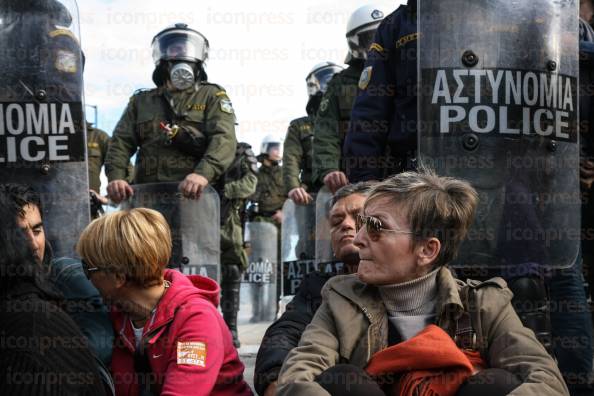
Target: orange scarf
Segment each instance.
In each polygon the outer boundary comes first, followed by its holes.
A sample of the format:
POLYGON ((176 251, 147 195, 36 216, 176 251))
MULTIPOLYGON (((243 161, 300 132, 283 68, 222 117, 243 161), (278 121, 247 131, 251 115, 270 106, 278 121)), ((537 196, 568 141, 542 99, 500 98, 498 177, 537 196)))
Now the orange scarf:
POLYGON ((393 396, 454 396, 463 382, 479 369, 487 366, 477 351, 460 350, 450 336, 438 326, 429 325, 415 336, 403 342, 387 348, 374 354, 365 369, 373 377, 390 377, 396 374, 402 375, 393 389, 393 396))

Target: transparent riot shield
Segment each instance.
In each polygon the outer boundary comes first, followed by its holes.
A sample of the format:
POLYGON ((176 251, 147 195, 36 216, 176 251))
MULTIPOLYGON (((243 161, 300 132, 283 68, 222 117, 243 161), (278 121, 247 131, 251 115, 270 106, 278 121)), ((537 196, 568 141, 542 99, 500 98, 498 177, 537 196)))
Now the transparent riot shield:
POLYGON ((332 197, 332 194, 325 185, 317 194, 315 203, 316 217, 316 223, 315 260, 319 263, 326 263, 334 261, 334 258, 331 246, 330 231, 330 227, 328 219, 332 197))
POLYGON ((238 323, 247 323, 270 322, 274 320, 277 309, 277 273, 278 263, 277 242, 278 234, 277 229, 273 224, 265 222, 248 222, 246 226, 245 241, 247 246, 250 246, 249 253, 249 266, 243 274, 240 292, 240 309, 238 315, 238 323))
POLYGON ((580 244, 580 209, 577 84, 578 68, 578 35, 577 0, 542 0, 517 2, 504 0, 424 0, 419 2, 418 79, 419 154, 421 163, 431 166, 440 174, 469 180, 478 192, 480 200, 474 223, 453 264, 457 268, 505 268, 507 276, 514 276, 514 270, 533 265, 546 268, 568 267, 575 262, 580 244))
POLYGON ((329 221, 329 214, 331 207, 333 194, 325 186, 317 193, 316 200, 316 221, 315 262, 318 270, 327 273, 334 273, 336 274, 344 272, 344 264, 335 257, 332 250, 331 239, 331 229, 329 221))
POLYGON ((281 275, 281 296, 294 295, 300 284, 302 279, 308 273, 317 270, 315 263, 315 204, 303 205, 297 205, 291 200, 286 200, 283 206, 283 223, 281 233, 281 254, 282 258, 281 275))
POLYGON ((54 256, 75 256, 74 248, 80 234, 89 221, 89 192, 86 160, 85 127, 83 109, 82 55, 79 43, 78 12, 75 1, 39 0, 0 1, 0 46, 2 53, 0 60, 0 166, 0 183, 21 183, 31 186, 41 194, 45 232, 48 240, 52 245, 54 256))
POLYGON ((159 211, 166 219, 171 229, 173 245, 170 267, 179 269, 186 274, 197 274, 210 277, 218 282, 220 281, 220 229, 219 198, 216 192, 212 187, 208 186, 197 201, 185 198, 181 194, 178 189, 179 183, 154 183, 133 185, 134 196, 122 204, 122 208, 133 208, 144 207, 159 211))

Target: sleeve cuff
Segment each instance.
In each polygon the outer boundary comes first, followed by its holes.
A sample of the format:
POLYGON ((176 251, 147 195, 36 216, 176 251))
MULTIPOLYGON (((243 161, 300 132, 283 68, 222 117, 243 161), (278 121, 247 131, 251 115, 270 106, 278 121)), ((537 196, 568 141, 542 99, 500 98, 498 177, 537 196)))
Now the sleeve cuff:
POLYGON ((122 170, 112 170, 106 174, 109 183, 110 182, 116 180, 127 180, 126 174, 126 170, 120 171, 122 170))
POLYGON ((203 160, 202 160, 194 170, 195 173, 199 174, 207 179, 209 183, 213 183, 211 182, 216 178, 217 174, 214 168, 203 160))

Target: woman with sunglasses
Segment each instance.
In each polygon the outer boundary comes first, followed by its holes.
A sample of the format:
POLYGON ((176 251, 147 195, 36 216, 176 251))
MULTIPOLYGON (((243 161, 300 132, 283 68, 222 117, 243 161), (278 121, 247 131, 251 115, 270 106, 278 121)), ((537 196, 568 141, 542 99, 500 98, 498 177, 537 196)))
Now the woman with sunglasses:
POLYGON ((531 331, 523 326, 510 303, 512 294, 500 278, 482 282, 455 280, 447 265, 453 259, 473 220, 478 200, 476 191, 465 181, 437 176, 429 171, 400 173, 375 186, 365 202, 363 212, 358 218, 355 245, 359 247, 360 261, 357 274, 333 277, 322 291, 323 303, 302 336, 299 346, 289 353, 279 374, 278 395, 419 395, 461 396, 466 395, 568 395, 567 390, 557 366, 531 331))
POLYGON ((172 243, 170 229, 163 216, 152 209, 139 208, 112 213, 94 220, 83 232, 77 245, 77 250, 82 259, 84 272, 101 294, 105 302, 111 306, 111 315, 115 336, 111 368, 117 395, 252 395, 251 389, 243 379, 244 368, 233 345, 231 334, 217 309, 220 289, 214 280, 196 275, 186 276, 176 270, 166 269, 171 256, 172 243))

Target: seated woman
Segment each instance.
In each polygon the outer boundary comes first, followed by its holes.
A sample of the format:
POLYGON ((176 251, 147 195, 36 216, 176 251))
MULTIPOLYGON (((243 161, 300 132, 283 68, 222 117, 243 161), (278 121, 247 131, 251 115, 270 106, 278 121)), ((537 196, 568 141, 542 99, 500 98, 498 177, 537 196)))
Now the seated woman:
POLYGON ((139 208, 111 213, 94 221, 83 231, 76 248, 83 261, 83 269, 111 309, 111 317, 116 336, 111 365, 117 395, 161 394, 166 395, 252 395, 251 391, 243 378, 243 366, 233 345, 231 334, 217 309, 220 289, 215 281, 201 276, 186 276, 176 270, 166 269, 171 254, 172 244, 170 229, 163 216, 154 210, 139 208))
POLYGON ((454 257, 472 222, 478 201, 477 193, 468 183, 451 178, 439 177, 428 171, 398 174, 375 186, 365 202, 363 213, 358 219, 358 231, 354 242, 359 248, 360 263, 357 274, 333 277, 324 287, 322 304, 302 336, 299 345, 289 353, 280 372, 277 395, 324 395, 333 394, 366 395, 490 395, 567 395, 568 391, 554 362, 529 329, 523 327, 510 302, 513 295, 499 277, 482 283, 471 281, 467 283, 455 280, 447 265, 454 257))

